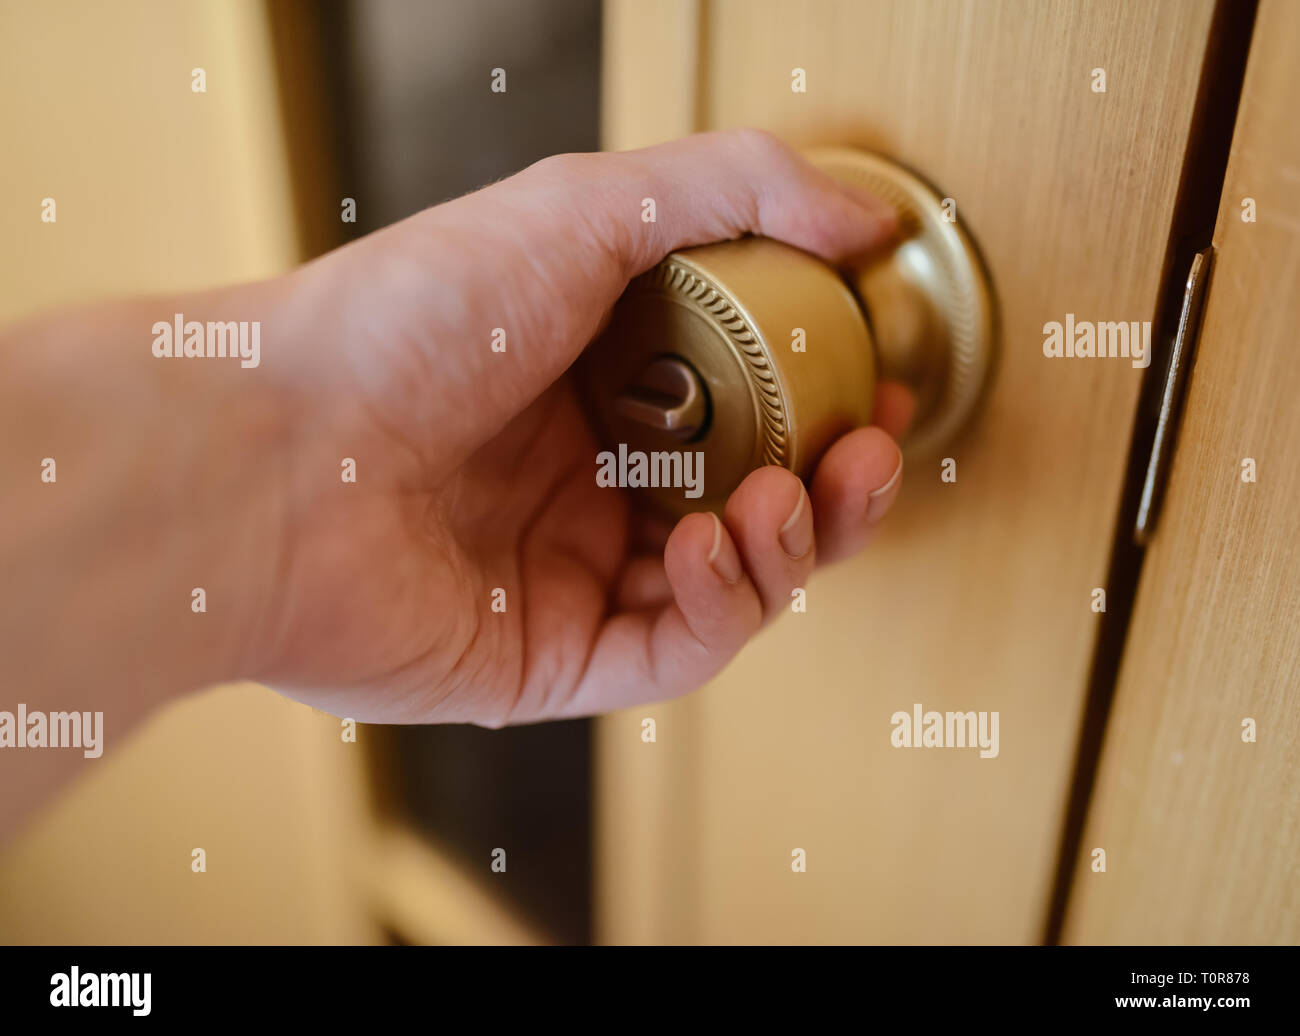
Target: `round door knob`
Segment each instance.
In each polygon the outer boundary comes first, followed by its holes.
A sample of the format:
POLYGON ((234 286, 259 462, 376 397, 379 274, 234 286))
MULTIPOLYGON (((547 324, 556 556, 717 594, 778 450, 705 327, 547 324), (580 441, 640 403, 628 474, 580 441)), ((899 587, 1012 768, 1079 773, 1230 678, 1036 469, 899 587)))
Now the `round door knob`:
POLYGON ((806 479, 833 440, 870 419, 877 376, 906 382, 917 395, 917 412, 903 446, 906 455, 930 453, 947 444, 975 412, 993 371, 996 320, 990 280, 975 247, 955 219, 954 205, 902 166, 876 155, 850 148, 819 148, 805 154, 831 175, 869 190, 899 210, 898 240, 859 267, 842 273, 803 251, 767 238, 749 237, 675 252, 629 285, 600 338, 585 352, 578 369, 580 391, 603 445, 606 479, 642 492, 668 516, 721 507, 746 474, 765 464, 781 464, 806 479))

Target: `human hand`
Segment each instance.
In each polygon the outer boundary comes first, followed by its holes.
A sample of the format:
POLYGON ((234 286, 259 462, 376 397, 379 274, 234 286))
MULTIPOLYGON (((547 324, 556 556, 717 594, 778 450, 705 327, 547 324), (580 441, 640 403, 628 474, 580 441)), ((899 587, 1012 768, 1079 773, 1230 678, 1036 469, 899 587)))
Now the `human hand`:
POLYGON ((470 722, 491 726, 589 714, 686 693, 716 674, 763 624, 781 611, 815 566, 860 550, 898 492, 902 458, 893 439, 907 422, 911 399, 899 386, 881 386, 874 426, 844 435, 823 458, 807 490, 790 471, 772 466, 753 472, 728 500, 723 522, 706 512, 685 517, 670 532, 631 511, 624 492, 596 486, 596 443, 565 372, 594 336, 628 282, 674 249, 755 233, 777 238, 834 262, 868 251, 894 232, 894 215, 884 204, 837 184, 766 133, 743 131, 699 136, 634 153, 556 156, 476 193, 430 209, 331 254, 279 282, 286 314, 276 350, 265 330, 263 358, 290 433, 277 459, 285 473, 268 554, 257 560, 269 598, 251 610, 240 671, 330 713, 376 722, 470 722), (641 222, 641 199, 656 198, 658 222, 641 222), (339 479, 342 458, 356 460, 356 484, 339 479), (490 349, 494 327, 507 331, 506 352, 490 349), (495 589, 505 590, 505 612, 492 611, 495 589))

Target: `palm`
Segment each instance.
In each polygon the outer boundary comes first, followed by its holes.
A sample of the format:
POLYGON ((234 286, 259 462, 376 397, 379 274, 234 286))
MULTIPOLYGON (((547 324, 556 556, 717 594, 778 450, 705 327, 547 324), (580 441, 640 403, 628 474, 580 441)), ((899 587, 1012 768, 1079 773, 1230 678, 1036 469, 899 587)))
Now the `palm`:
MULTIPOLYGON (((301 626, 292 636, 293 669, 318 669, 321 683, 349 685, 346 691, 296 687, 293 697, 329 709, 344 693, 353 703, 364 690, 364 707, 354 706, 350 714, 369 721, 519 721, 556 713, 580 678, 629 547, 629 506, 623 495, 600 489, 594 479, 595 440, 567 381, 561 382, 524 411, 437 487, 413 494, 389 487, 370 491, 363 480, 334 495, 337 507, 316 511, 316 536, 335 542, 335 549, 322 558, 315 546, 295 551, 296 558, 321 557, 320 563, 300 562, 291 567, 298 579, 289 603, 302 603, 301 626)), ((386 433, 377 427, 370 432, 376 450, 394 452, 386 433)))

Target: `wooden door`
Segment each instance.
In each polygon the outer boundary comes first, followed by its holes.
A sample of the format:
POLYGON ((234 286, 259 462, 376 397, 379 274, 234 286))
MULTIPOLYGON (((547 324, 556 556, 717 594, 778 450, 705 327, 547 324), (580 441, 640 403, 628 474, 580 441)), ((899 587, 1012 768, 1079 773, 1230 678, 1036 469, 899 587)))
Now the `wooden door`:
POLYGON ((1210 0, 1068 4, 876 0, 612 0, 606 8, 604 146, 625 149, 703 129, 755 124, 797 143, 857 144, 888 154, 917 170, 948 194, 988 260, 1001 301, 1003 353, 1000 372, 980 422, 949 450, 958 479, 943 483, 938 462, 909 469, 886 531, 864 557, 817 575, 809 587, 807 614, 784 616, 707 689, 668 707, 634 709, 601 721, 598 752, 600 931, 609 941, 1032 942, 1042 938, 1098 623, 1093 590, 1104 587, 1143 372, 1124 360, 1045 358, 1043 326, 1072 314, 1091 321, 1150 321, 1157 309, 1164 258, 1214 12, 1210 0), (927 710, 999 713, 999 754, 891 746, 891 715, 917 704, 927 710), (657 719, 656 742, 641 741, 641 719, 657 719), (806 93, 792 91, 794 69, 804 70, 806 93), (806 853, 806 872, 791 867, 797 849, 806 853))
POLYGON ((1265 0, 1259 11, 1215 236, 1216 259, 1185 414, 1160 526, 1145 564, 1071 897, 1065 935, 1069 941, 1095 943, 1294 943, 1300 940, 1300 517, 1300 358, 1297 354, 1300 270, 1300 69, 1295 60, 1300 31, 1300 8, 1289 0, 1265 0), (1106 871, 1094 869, 1095 849, 1105 850, 1106 871))

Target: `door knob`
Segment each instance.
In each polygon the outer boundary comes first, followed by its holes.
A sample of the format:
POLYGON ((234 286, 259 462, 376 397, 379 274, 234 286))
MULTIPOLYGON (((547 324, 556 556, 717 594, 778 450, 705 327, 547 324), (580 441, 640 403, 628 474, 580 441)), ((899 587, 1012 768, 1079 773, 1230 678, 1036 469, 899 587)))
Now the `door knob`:
POLYGON ((778 463, 806 479, 828 446, 846 431, 869 422, 877 377, 906 382, 917 396, 917 412, 902 446, 908 457, 934 454, 950 442, 978 409, 995 366, 996 316, 991 282, 977 248, 955 218, 955 206, 913 173, 881 156, 850 148, 827 147, 804 153, 830 175, 881 196, 899 212, 898 240, 854 269, 840 272, 810 254, 771 239, 752 237, 677 251, 633 281, 615 306, 605 331, 585 352, 578 369, 580 392, 601 441, 607 476, 642 492, 671 517, 702 509, 720 510, 732 490, 756 467, 778 463))

